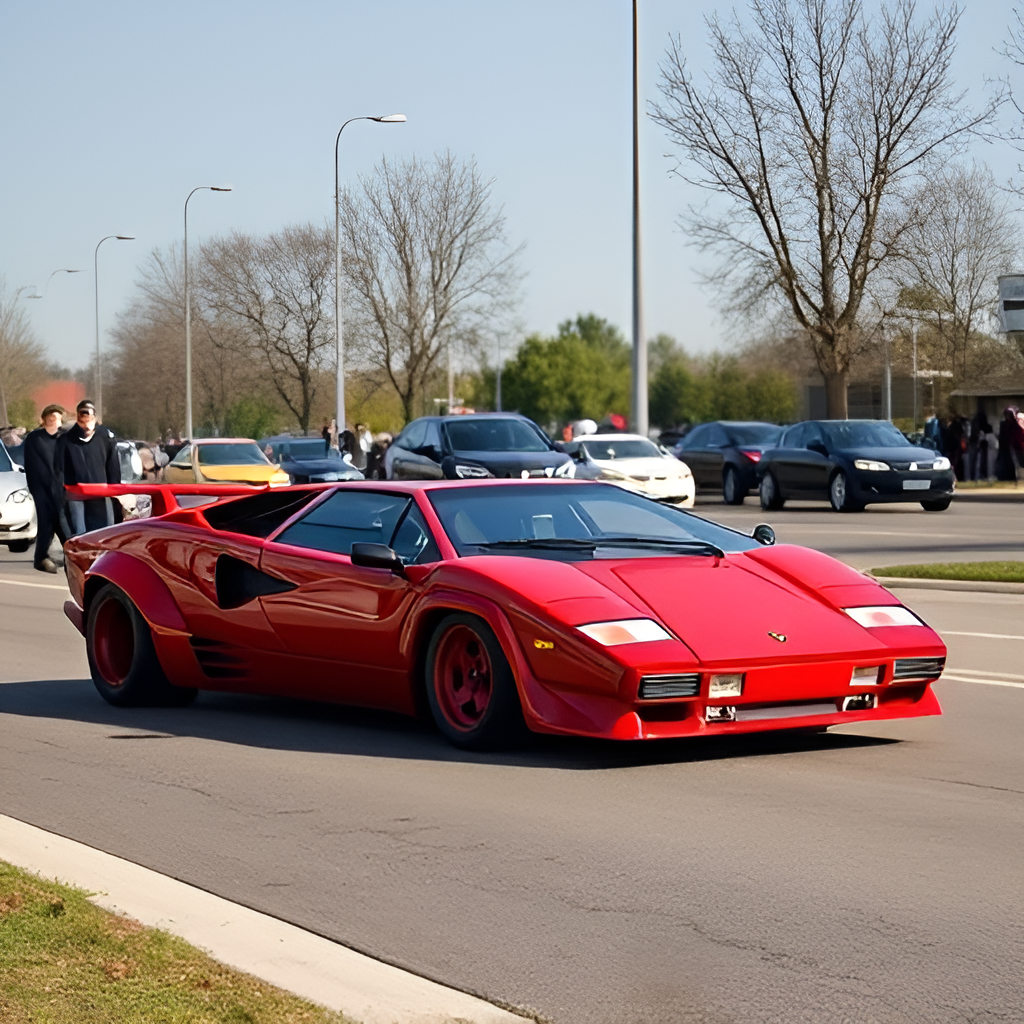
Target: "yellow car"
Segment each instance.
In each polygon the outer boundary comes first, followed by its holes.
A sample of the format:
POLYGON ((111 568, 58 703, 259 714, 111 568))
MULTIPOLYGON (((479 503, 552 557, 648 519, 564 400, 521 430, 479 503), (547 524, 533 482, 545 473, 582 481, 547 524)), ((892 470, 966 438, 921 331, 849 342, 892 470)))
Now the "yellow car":
POLYGON ((252 439, 218 438, 214 439, 197 439, 185 445, 164 469, 164 480, 169 483, 254 484, 288 485, 290 481, 289 475, 273 464, 252 439))

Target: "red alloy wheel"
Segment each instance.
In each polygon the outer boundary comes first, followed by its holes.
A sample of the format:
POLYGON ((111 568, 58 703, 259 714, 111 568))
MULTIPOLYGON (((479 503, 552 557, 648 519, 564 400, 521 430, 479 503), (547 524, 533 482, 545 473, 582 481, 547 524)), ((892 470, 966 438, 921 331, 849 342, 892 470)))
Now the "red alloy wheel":
POLYGON ((122 685, 131 670, 134 658, 135 646, 134 627, 128 610, 118 599, 105 600, 97 612, 93 629, 93 657, 97 670, 108 684, 115 687, 122 685))
POLYGON ((467 733, 480 724, 489 706, 493 691, 493 679, 491 661, 483 641, 470 626, 454 625, 446 631, 437 647, 434 664, 434 688, 438 703, 445 718, 454 728, 467 733))

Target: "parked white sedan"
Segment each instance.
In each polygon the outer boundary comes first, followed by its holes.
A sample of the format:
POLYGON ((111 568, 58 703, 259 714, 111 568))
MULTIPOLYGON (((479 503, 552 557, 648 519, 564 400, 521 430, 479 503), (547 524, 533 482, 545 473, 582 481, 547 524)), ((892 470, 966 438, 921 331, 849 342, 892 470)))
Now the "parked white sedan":
POLYGON ((643 436, 629 434, 607 433, 577 436, 574 440, 582 443, 590 460, 600 468, 602 478, 625 488, 658 500, 689 508, 694 505, 695 485, 691 471, 685 464, 643 436))
POLYGON ((11 460, 5 447, 0 442, 0 545, 6 545, 11 552, 26 552, 35 539, 37 530, 37 522, 34 502, 28 490, 24 470, 11 460))

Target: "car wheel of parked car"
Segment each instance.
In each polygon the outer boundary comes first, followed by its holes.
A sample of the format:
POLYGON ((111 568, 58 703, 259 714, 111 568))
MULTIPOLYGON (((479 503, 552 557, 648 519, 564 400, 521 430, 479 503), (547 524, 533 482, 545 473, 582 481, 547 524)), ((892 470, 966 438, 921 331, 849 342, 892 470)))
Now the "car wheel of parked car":
POLYGON ((8 542, 8 550, 12 553, 23 553, 28 551, 31 545, 31 540, 16 540, 8 542))
POLYGON ((427 650, 426 671, 427 698, 433 717, 440 731, 455 745, 470 749, 496 749, 514 744, 524 738, 526 731, 517 689, 510 665, 493 631, 480 618, 459 613, 447 616, 436 628, 427 650))
POLYGON ((723 472, 723 495, 725 503, 731 505, 738 505, 743 504, 748 492, 741 487, 738 473, 734 467, 728 465, 723 472))
POLYGON ((951 504, 951 498, 945 498, 933 500, 921 501, 922 508, 926 511, 933 512, 945 511, 951 504))
POLYGON ((113 584, 106 584, 90 603, 86 628, 87 654, 92 678, 99 693, 109 703, 116 706, 183 706, 195 699, 197 689, 172 686, 163 671, 156 654, 149 625, 127 595, 113 584))
POLYGON ((864 505, 852 501, 849 495, 848 481, 844 473, 839 469, 831 479, 829 485, 829 499, 834 511, 839 512, 857 512, 863 510, 864 505))
POLYGON ((761 479, 759 491, 760 502, 763 510, 770 511, 781 509, 785 503, 774 474, 769 471, 761 479))

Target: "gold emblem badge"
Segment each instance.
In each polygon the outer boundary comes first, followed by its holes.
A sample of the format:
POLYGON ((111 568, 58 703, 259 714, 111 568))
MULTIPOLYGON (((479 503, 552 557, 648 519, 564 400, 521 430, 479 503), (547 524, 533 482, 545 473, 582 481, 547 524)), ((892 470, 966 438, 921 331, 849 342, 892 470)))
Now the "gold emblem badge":
POLYGON ((768 631, 768 636, 777 641, 781 643, 787 642, 788 637, 784 634, 780 634, 772 631, 768 631))
POLYGON ((554 642, 546 640, 536 639, 535 638, 534 643, 535 648, 543 650, 549 650, 554 649, 554 642))

